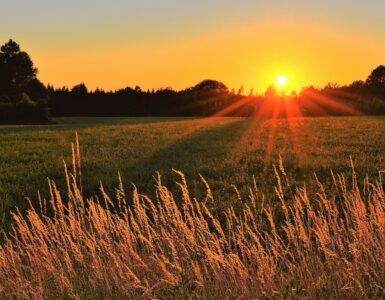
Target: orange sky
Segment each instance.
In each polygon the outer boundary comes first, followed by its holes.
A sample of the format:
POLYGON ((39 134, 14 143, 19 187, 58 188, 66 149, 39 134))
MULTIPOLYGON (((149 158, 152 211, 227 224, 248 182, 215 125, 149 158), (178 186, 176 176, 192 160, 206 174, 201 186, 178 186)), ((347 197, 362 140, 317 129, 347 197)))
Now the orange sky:
MULTIPOLYGON (((140 33, 128 34, 128 26, 116 24, 90 27, 85 25, 55 24, 56 32, 45 29, 34 30, 31 35, 20 29, 15 31, 15 36, 8 36, 0 30, 0 39, 15 38, 32 57, 39 69, 39 76, 42 81, 58 86, 66 85, 71 86, 83 81, 91 88, 115 89, 120 87, 139 85, 144 88, 156 88, 169 86, 180 89, 193 85, 203 79, 210 78, 222 81, 231 88, 237 88, 243 84, 246 90, 252 87, 261 92, 282 73, 289 78, 289 85, 293 89, 312 84, 320 86, 329 82, 348 83, 358 79, 365 79, 373 68, 385 62, 385 40, 382 34, 384 30, 363 27, 359 24, 352 25, 348 22, 340 23, 328 17, 314 18, 310 15, 296 16, 282 12, 273 13, 265 8, 270 13, 227 21, 222 18, 219 25, 212 23, 206 25, 204 30, 196 23, 187 23, 182 32, 176 27, 184 25, 179 21, 158 30, 156 24, 141 25, 140 33)), ((383 24, 380 18, 376 23, 383 24)))

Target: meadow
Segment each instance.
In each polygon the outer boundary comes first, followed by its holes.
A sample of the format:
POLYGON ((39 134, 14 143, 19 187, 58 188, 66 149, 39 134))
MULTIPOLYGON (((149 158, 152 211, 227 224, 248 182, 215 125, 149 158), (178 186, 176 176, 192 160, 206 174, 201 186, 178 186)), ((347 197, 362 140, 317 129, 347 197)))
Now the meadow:
POLYGON ((4 222, 11 226, 4 233, 0 247, 0 293, 2 297, 61 299, 65 298, 88 299, 122 298, 137 299, 234 299, 275 298, 280 299, 313 298, 382 298, 385 294, 385 243, 384 144, 384 117, 361 117, 357 118, 331 118, 264 120, 235 118, 183 119, 160 118, 156 119, 131 118, 104 119, 86 118, 58 119, 55 126, 10 126, 1 128, 1 179, 2 197, 7 201, 3 211, 11 209, 14 213, 4 215, 4 222), (28 194, 36 197, 22 200, 28 194))
POLYGON ((278 164, 281 159, 293 184, 297 186, 311 185, 315 174, 326 183, 330 183, 330 170, 347 175, 351 174, 351 158, 359 175, 375 178, 380 170, 385 170, 385 117, 349 117, 307 118, 268 120, 236 118, 183 119, 179 118, 56 118, 56 124, 45 126, 0 126, 0 197, 2 205, 2 223, 7 224, 9 220, 8 212, 16 207, 23 210, 27 207, 26 196, 36 203, 38 191, 48 197, 47 178, 55 180, 60 188, 64 187, 63 161, 71 162, 71 143, 78 132, 81 148, 83 179, 83 192, 87 195, 94 195, 98 190, 101 181, 107 190, 113 191, 117 184, 119 171, 125 184, 134 183, 143 194, 152 194, 155 183, 154 176, 158 171, 171 190, 176 190, 175 181, 177 177, 173 169, 181 171, 187 176, 190 190, 197 195, 201 195, 206 191, 200 175, 208 181, 215 196, 221 198, 215 209, 219 211, 229 205, 237 205, 235 185, 243 197, 248 194, 248 186, 253 185, 253 178, 262 191, 268 195, 274 193, 275 179, 273 175, 273 166, 278 164))

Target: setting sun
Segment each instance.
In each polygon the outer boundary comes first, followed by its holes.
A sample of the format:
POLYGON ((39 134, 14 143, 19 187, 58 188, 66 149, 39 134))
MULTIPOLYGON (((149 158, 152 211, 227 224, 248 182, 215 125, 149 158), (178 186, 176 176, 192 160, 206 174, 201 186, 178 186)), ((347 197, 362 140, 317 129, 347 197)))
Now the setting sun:
POLYGON ((288 80, 286 76, 282 75, 281 75, 277 77, 276 82, 277 86, 281 88, 283 88, 287 86, 288 80))

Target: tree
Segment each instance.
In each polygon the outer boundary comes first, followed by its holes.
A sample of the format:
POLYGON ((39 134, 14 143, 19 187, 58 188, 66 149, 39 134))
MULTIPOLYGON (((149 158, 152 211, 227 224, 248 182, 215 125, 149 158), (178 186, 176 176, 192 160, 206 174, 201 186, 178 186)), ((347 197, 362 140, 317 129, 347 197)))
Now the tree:
POLYGON ((340 88, 339 84, 335 82, 331 82, 327 83, 325 87, 322 89, 325 91, 329 91, 334 90, 340 88))
POLYGON ((0 47, 0 123, 45 123, 49 121, 48 98, 47 88, 36 78, 37 71, 30 57, 27 53, 20 50, 20 46, 11 39, 7 43, 0 47))
POLYGON ((366 82, 368 86, 376 88, 385 88, 385 66, 383 65, 381 65, 374 69, 367 79, 366 82))
POLYGON ((353 82, 352 82, 349 87, 350 88, 355 91, 357 91, 362 90, 365 86, 365 82, 361 80, 357 80, 353 82))
POLYGON ((28 95, 29 97, 35 101, 44 100, 48 100, 48 90, 42 82, 36 78, 32 80, 31 80, 26 87, 25 91, 28 95))
POLYGON ((307 87, 305 87, 303 88, 300 94, 302 95, 300 96, 305 96, 305 97, 309 95, 314 95, 319 93, 319 90, 312 85, 311 85, 307 87))
POLYGON ((243 95, 244 91, 244 87, 245 86, 241 85, 238 91, 238 95, 243 95))
POLYGON ((228 87, 224 84, 221 82, 214 80, 203 80, 203 81, 199 83, 192 88, 194 90, 202 91, 207 90, 213 90, 219 92, 226 92, 228 91, 228 87))
POLYGON ((277 91, 274 85, 270 85, 266 90, 265 93, 265 97, 268 98, 273 98, 277 96, 277 91))
POLYGON ((81 96, 79 97, 86 96, 88 94, 88 90, 85 84, 84 83, 80 83, 80 84, 74 86, 71 90, 72 93, 76 96, 81 96))
POLYGON ((18 99, 32 80, 36 79, 37 70, 34 66, 30 56, 25 52, 21 51, 19 45, 11 39, 7 43, 0 48, 0 94, 7 95, 12 98, 18 99))

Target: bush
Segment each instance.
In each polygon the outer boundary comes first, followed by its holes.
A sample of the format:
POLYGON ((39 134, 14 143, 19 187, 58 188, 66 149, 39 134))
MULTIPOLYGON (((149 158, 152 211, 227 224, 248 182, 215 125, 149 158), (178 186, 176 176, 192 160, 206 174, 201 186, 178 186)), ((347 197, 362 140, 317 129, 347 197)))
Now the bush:
POLYGON ((5 124, 17 123, 18 124, 42 123, 46 123, 50 121, 48 106, 46 100, 32 101, 27 94, 23 93, 21 97, 20 101, 14 102, 0 102, 0 123, 5 124))

